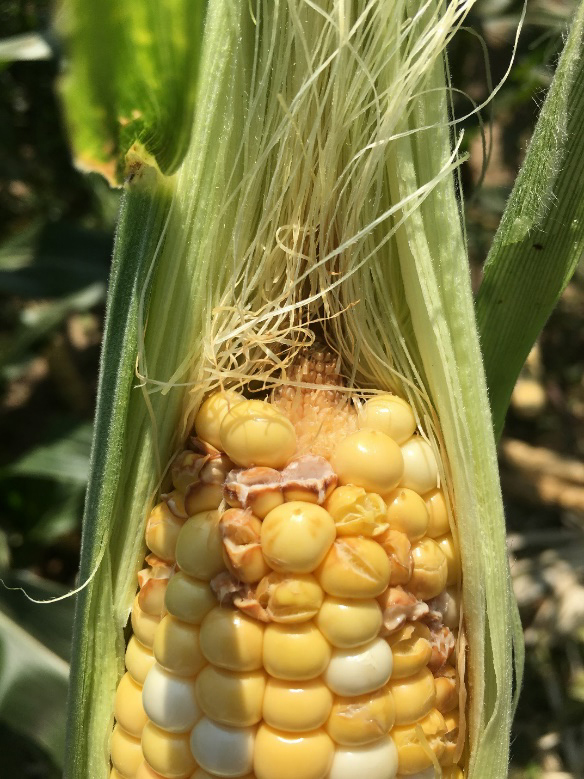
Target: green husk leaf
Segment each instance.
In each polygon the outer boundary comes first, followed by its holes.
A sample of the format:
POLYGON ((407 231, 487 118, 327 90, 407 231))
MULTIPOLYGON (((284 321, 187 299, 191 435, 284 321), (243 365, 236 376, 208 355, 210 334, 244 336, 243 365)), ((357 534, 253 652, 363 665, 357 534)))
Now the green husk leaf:
POLYGON ((532 346, 574 272, 584 252, 584 137, 581 130, 584 120, 584 4, 580 3, 532 138, 524 164, 517 179, 486 262, 483 280, 476 297, 476 310, 496 437, 500 437, 514 384, 532 346))

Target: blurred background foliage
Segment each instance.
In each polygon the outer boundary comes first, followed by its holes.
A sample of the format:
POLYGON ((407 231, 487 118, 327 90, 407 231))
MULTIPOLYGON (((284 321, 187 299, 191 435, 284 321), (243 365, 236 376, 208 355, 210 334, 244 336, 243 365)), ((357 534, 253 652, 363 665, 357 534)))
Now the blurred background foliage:
MULTIPOLYGON (((0 4, 0 434, 0 576, 10 588, 24 587, 31 596, 42 599, 66 593, 76 582, 84 488, 87 475, 105 295, 119 196, 99 176, 82 174, 73 166, 57 97, 57 84, 66 60, 53 30, 54 3, 50 0, 3 0, 0 4)), ((584 774, 584 273, 579 272, 568 287, 527 362, 515 389, 500 452, 513 575, 524 623, 528 651, 526 681, 515 726, 511 774, 514 779, 576 779, 584 774)), ((42 606, 31 603, 17 590, 0 587, 0 750, 6 775, 34 779, 59 777, 64 746, 64 713, 73 598, 42 606)), ((576 0, 529 0, 513 69, 483 116, 490 159, 485 171, 484 140, 476 117, 462 122, 469 159, 463 170, 469 247, 474 286, 479 285, 482 265, 528 142, 576 0)), ((517 0, 479 0, 468 22, 471 31, 461 33, 449 54, 458 115, 467 114, 471 100, 482 103, 506 73, 523 4, 517 0)))

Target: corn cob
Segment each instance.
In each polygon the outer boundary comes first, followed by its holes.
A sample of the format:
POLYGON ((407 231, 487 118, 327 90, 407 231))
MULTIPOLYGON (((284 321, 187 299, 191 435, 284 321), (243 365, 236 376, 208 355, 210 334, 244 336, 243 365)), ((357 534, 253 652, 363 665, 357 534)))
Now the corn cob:
POLYGON ((318 389, 285 387, 275 391, 269 401, 249 399, 234 391, 212 393, 199 408, 189 448, 179 453, 171 465, 172 491, 163 495, 146 521, 147 566, 138 576, 140 588, 132 612, 133 632, 126 654, 126 672, 118 686, 111 749, 111 779, 233 777, 264 779, 376 779, 448 777, 462 779, 461 758, 464 740, 458 710, 461 685, 456 666, 456 641, 462 624, 459 599, 461 568, 454 536, 455 526, 433 448, 419 432, 413 408, 397 395, 375 395, 368 400, 343 393, 329 352, 311 352, 303 358, 293 378, 318 389))

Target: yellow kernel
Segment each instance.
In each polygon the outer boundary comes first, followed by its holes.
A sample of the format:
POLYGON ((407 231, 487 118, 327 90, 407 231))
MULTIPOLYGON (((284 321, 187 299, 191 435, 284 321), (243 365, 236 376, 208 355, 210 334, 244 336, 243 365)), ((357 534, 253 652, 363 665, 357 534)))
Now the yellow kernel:
POLYGON ((142 611, 139 604, 138 596, 136 596, 133 603, 131 615, 131 623, 133 632, 137 639, 144 645, 149 648, 153 646, 156 630, 161 620, 160 616, 148 614, 142 611))
POLYGON ((157 662, 168 671, 180 676, 193 676, 204 666, 205 660, 200 647, 199 630, 197 626, 181 621, 169 614, 165 616, 161 622, 154 640, 153 651, 157 662))
POLYGON ((170 578, 158 578, 153 576, 146 579, 140 588, 138 595, 138 600, 140 607, 145 613, 157 616, 161 616, 164 611, 164 605, 166 589, 170 578))
POLYGON ((395 716, 395 708, 391 692, 385 687, 379 690, 356 697, 336 697, 332 709, 327 725, 327 732, 336 743, 349 746, 366 744, 378 740, 389 733, 394 724, 395 716))
POLYGON ((409 582, 413 568, 413 562, 411 554, 411 544, 406 534, 399 530, 390 528, 375 539, 383 549, 387 556, 390 564, 390 574, 389 585, 393 586, 405 584, 409 582))
POLYGON ((233 671, 252 671, 260 669, 263 664, 263 650, 264 628, 263 624, 247 616, 237 609, 216 607, 205 618, 201 626, 200 637, 200 645, 203 654, 209 662, 216 666, 233 671))
POLYGON ((130 735, 139 738, 146 723, 147 717, 142 704, 142 686, 136 683, 129 673, 125 673, 118 685, 116 692, 114 708, 114 716, 120 726, 130 735))
MULTIPOLYGON (((128 778, 122 776, 115 768, 112 768, 109 775, 109 779, 126 779, 128 778)), ((138 774, 136 774, 137 778, 138 774)))
POLYGON ((428 754, 427 745, 439 759, 444 750, 443 738, 446 728, 442 715, 434 708, 429 713, 418 722, 405 726, 395 726, 392 730, 392 737, 398 750, 398 769, 399 775, 411 776, 423 771, 433 764, 432 757, 428 754), (419 725, 428 744, 422 744, 417 730, 419 725))
POLYGON ((448 571, 448 575, 446 585, 451 586, 455 585, 459 580, 461 572, 461 564, 459 551, 454 541, 452 534, 449 533, 445 535, 437 538, 435 540, 446 558, 448 571))
POLYGON ((286 623, 304 622, 313 618, 318 612, 322 604, 324 596, 322 589, 312 574, 281 574, 273 572, 263 578, 259 583, 256 590, 257 601, 266 609, 269 619, 275 622, 286 623))
POLYGON ((227 391, 225 392, 218 392, 211 395, 203 402, 195 418, 195 430, 199 438, 218 449, 222 449, 220 437, 220 427, 227 413, 236 405, 244 402, 244 398, 238 393, 234 391, 227 391))
POLYGON ((350 535, 376 536, 383 532, 388 526, 386 515, 387 506, 381 496, 375 493, 367 493, 363 488, 350 485, 345 485, 334 490, 326 502, 325 507, 335 522, 337 535, 341 536, 350 535))
POLYGON ((387 683, 391 675, 392 667, 392 653, 390 647, 383 639, 378 637, 368 644, 352 649, 334 649, 329 663, 324 675, 324 679, 328 687, 338 695, 349 697, 359 696, 381 688, 387 683))
POLYGON ((326 668, 329 662, 331 654, 331 648, 320 632, 312 622, 287 625, 283 625, 275 623, 269 624, 265 630, 264 636, 263 659, 265 669, 270 675, 280 679, 298 681, 308 680, 319 676, 326 668))
POLYGON ((414 436, 402 445, 401 450, 404 466, 403 475, 401 479, 400 486, 410 489, 422 495, 436 488, 439 476, 436 458, 433 450, 426 440, 419 436, 414 436))
POLYGON ((433 674, 425 667, 414 675, 401 679, 392 679, 389 685, 394 699, 397 725, 406 725, 414 723, 421 719, 433 708, 436 695, 433 674))
POLYGON ((442 550, 434 540, 425 538, 413 545, 411 551, 414 567, 408 586, 409 590, 417 597, 422 600, 428 600, 437 596, 445 589, 448 576, 448 567, 446 558, 442 550))
POLYGON ((218 524, 219 517, 217 511, 209 511, 191 517, 183 526, 177 540, 176 551, 176 559, 179 566, 186 574, 208 581, 224 569, 222 550, 222 542, 218 524))
POLYGON ((150 514, 146 525, 145 538, 148 549, 161 559, 172 564, 175 560, 177 539, 185 521, 173 514, 165 501, 156 505, 150 514))
POLYGON ((149 719, 156 725, 166 731, 179 733, 190 731, 201 716, 201 712, 197 703, 195 691, 195 681, 189 677, 179 676, 164 669, 159 664, 155 664, 149 673, 144 685, 142 696, 143 705, 149 719))
POLYGON ((436 697, 435 706, 443 715, 457 708, 459 701, 456 677, 456 672, 451 668, 451 674, 435 677, 436 697))
POLYGON ((197 625, 201 623, 208 612, 217 605, 217 600, 208 583, 191 577, 179 571, 171 578, 165 594, 165 606, 167 611, 182 621, 197 625))
POLYGON ((205 461, 205 456, 191 450, 184 450, 177 455, 174 459, 171 466, 171 476, 173 485, 178 492, 184 494, 190 485, 198 480, 201 468, 205 461))
POLYGON ((216 723, 205 717, 197 723, 191 734, 190 744, 192 752, 199 766, 213 775, 224 777, 239 777, 252 771, 255 733, 256 729, 252 727, 245 728, 241 727, 235 728, 216 723))
POLYGON ((265 466, 273 468, 283 468, 296 451, 296 434, 293 425, 277 408, 266 402, 258 400, 247 400, 232 407, 222 420, 220 431, 221 447, 236 464, 245 468, 253 466, 265 466))
POLYGON ((387 504, 387 520, 392 528, 405 533, 411 541, 420 540, 426 533, 429 521, 429 513, 425 501, 418 493, 406 488, 399 487, 384 497, 387 504))
POLYGON ((146 762, 157 772, 167 779, 188 779, 196 768, 196 764, 190 749, 188 733, 169 733, 150 722, 145 726, 142 736, 142 748, 146 762))
POLYGON ((322 730, 300 733, 283 733, 263 724, 258 729, 254 753, 254 769, 257 779, 325 779, 333 758, 334 746, 328 735, 322 730))
POLYGON ((370 539, 358 537, 347 537, 337 539, 321 564, 314 573, 325 593, 342 598, 373 598, 381 594, 388 586, 390 575, 390 565, 387 555, 379 544, 370 539))
POLYGON ((450 527, 447 507, 444 495, 442 491, 438 489, 433 489, 424 496, 429 515, 429 521, 426 533, 429 537, 434 538, 441 536, 450 531, 450 527))
POLYGON ((184 494, 176 489, 162 496, 173 514, 183 520, 187 518, 184 501, 184 494))
POLYGON ((402 478, 404 465, 400 447, 384 433, 368 429, 362 429, 348 436, 338 444, 331 458, 331 464, 339 479, 341 485, 352 484, 371 492, 383 495, 396 487, 402 478))
POLYGON ((224 725, 242 727, 248 727, 256 724, 262 719, 262 706, 264 693, 266 685, 266 674, 262 671, 250 671, 243 673, 235 673, 211 666, 207 666, 198 676, 196 683, 196 690, 197 700, 205 715, 214 721, 224 725))
POLYGON ((368 779, 395 779, 397 771, 398 759, 396 748, 391 736, 386 736, 375 742, 361 746, 337 747, 334 756, 328 779, 354 779, 362 777, 368 779))
POLYGON ((222 484, 196 482, 189 487, 185 496, 185 507, 186 515, 190 517, 203 512, 214 510, 218 508, 223 498, 223 489, 222 484))
POLYGON ((323 508, 315 504, 302 502, 285 503, 271 511, 262 522, 261 536, 262 550, 267 561, 274 570, 283 573, 311 573, 322 561, 330 548, 336 536, 335 524, 329 513, 323 508))
POLYGON ((375 599, 342 600, 327 595, 316 617, 315 621, 319 629, 328 641, 334 646, 340 648, 352 648, 369 642, 377 636, 381 627, 382 619, 381 608, 375 599))
POLYGON ((428 664, 432 654, 432 647, 430 641, 431 636, 428 627, 420 622, 408 623, 390 635, 387 640, 391 647, 393 655, 393 662, 392 679, 402 679, 416 674, 428 664))
POLYGON ((132 636, 127 647, 125 657, 125 663, 127 671, 138 684, 142 685, 150 668, 154 665, 155 659, 152 650, 141 644, 135 636, 132 636))
POLYGON ((139 767, 135 777, 135 779, 164 779, 161 775, 153 770, 146 762, 142 762, 142 763, 139 767))
POLYGON ((359 414, 359 428, 371 428, 383 432, 399 444, 403 443, 411 437, 416 429, 416 419, 409 403, 396 395, 387 394, 373 397, 365 403, 359 414))
POLYGON ((266 723, 277 730, 297 732, 314 730, 324 725, 330 713, 333 702, 333 696, 331 692, 321 679, 310 680, 299 683, 294 683, 268 677, 263 704, 263 717, 266 723))
POLYGON ((132 736, 122 729, 120 725, 116 725, 113 730, 110 742, 110 754, 112 763, 115 769, 124 777, 134 777, 143 758, 140 739, 132 736))

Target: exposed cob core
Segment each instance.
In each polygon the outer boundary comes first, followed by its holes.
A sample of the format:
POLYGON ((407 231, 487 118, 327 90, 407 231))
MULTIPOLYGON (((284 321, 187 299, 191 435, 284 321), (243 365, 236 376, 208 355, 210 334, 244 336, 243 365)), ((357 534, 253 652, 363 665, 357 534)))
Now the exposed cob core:
POLYGON ((408 403, 395 395, 377 395, 367 400, 343 391, 334 357, 325 351, 307 354, 291 368, 290 385, 275 391, 269 401, 246 398, 236 391, 214 393, 200 406, 190 446, 175 457, 171 469, 173 490, 163 495, 145 524, 149 553, 132 613, 133 633, 126 654, 126 672, 118 687, 115 710, 116 724, 111 741, 112 779, 243 777, 262 779, 392 779, 402 777, 461 779, 462 730, 459 726, 459 681, 456 668, 456 644, 460 623, 460 565, 433 449, 417 431, 416 417, 408 403))

